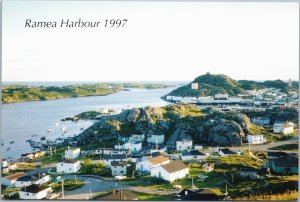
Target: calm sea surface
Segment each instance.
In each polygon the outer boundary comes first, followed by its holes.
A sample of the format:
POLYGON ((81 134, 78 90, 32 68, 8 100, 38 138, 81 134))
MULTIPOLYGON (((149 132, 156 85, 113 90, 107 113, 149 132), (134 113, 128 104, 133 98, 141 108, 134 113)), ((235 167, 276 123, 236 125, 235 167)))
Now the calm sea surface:
POLYGON ((69 116, 73 116, 82 112, 90 110, 97 110, 103 108, 121 109, 129 106, 133 107, 156 106, 162 106, 168 104, 168 103, 160 99, 160 97, 170 92, 179 86, 169 88, 148 90, 144 89, 133 89, 130 91, 123 91, 118 93, 105 96, 97 96, 77 98, 70 98, 47 101, 36 101, 7 104, 2 105, 1 138, 4 144, 1 148, 2 157, 15 159, 20 157, 21 154, 26 152, 33 151, 26 140, 37 140, 43 137, 50 139, 54 138, 72 136, 81 132, 80 129, 89 127, 92 123, 91 121, 81 121, 74 123, 69 121, 65 122, 59 120, 69 116), (67 133, 63 136, 61 129, 65 125, 67 129, 67 133), (47 129, 53 129, 53 132, 47 132, 47 129), (37 137, 32 137, 33 133, 37 135, 37 137), (7 148, 10 148, 7 152, 7 148))

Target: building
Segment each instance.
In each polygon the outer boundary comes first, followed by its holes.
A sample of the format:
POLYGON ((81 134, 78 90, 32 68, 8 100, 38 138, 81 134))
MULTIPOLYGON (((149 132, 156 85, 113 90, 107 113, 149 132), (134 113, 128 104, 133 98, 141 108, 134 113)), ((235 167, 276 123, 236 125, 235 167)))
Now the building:
POLYGON ((214 100, 228 100, 228 94, 226 93, 219 93, 214 95, 214 100))
POLYGON ((69 149, 65 150, 65 159, 75 159, 79 157, 80 153, 80 148, 73 148, 73 149, 69 147, 67 148, 69 149))
POLYGON ((196 90, 198 89, 198 83, 191 83, 191 89, 196 90))
POLYGON ((50 176, 44 173, 35 173, 37 174, 30 175, 26 175, 18 178, 15 183, 15 186, 20 188, 23 187, 28 186, 32 184, 34 184, 41 185, 46 183, 50 181, 50 176))
POLYGON ((2 159, 1 167, 4 168, 2 167, 7 167, 8 165, 8 161, 6 159, 2 159))
POLYGON ((194 145, 194 149, 197 150, 202 150, 203 148, 203 146, 201 145, 194 145))
POLYGON ((206 163, 202 166, 202 170, 207 173, 212 172, 214 169, 214 164, 212 163, 206 163))
POLYGON ((267 152, 267 155, 268 159, 276 158, 281 157, 285 157, 289 155, 288 153, 280 151, 277 151, 273 152, 267 152))
POLYGON ((120 149, 104 148, 98 148, 95 150, 95 154, 97 155, 104 154, 108 155, 119 154, 125 154, 128 152, 125 150, 120 149))
POLYGON ((261 135, 256 134, 258 135, 248 135, 247 137, 248 143, 253 144, 262 144, 266 142, 266 138, 265 140, 264 135, 260 134, 261 135))
POLYGON ((186 165, 180 160, 174 160, 167 164, 162 165, 151 169, 151 176, 154 177, 160 178, 170 182, 186 177, 188 174, 189 176, 189 167, 186 165))
POLYGON ((254 124, 261 125, 270 125, 270 118, 266 117, 253 117, 255 118, 251 118, 251 122, 254 124))
POLYGON ((107 167, 111 167, 111 163, 114 161, 127 161, 127 155, 125 154, 114 154, 110 155, 102 155, 101 158, 107 167))
POLYGON ((126 201, 131 200, 139 200, 138 196, 137 196, 131 192, 127 190, 113 190, 113 191, 103 195, 100 197, 98 198, 101 200, 109 201, 126 200, 126 201))
POLYGON ((145 134, 132 134, 129 139, 130 141, 134 141, 143 142, 145 139, 145 134))
POLYGON ((188 151, 183 151, 181 154, 181 158, 183 161, 198 160, 204 159, 208 157, 209 155, 209 153, 203 153, 198 150, 192 150, 188 151))
POLYGON ((148 143, 153 144, 162 144, 164 143, 165 135, 156 135, 154 134, 149 137, 148 138, 148 143))
POLYGON ((135 153, 141 151, 142 147, 142 142, 134 141, 128 141, 130 142, 126 142, 123 146, 123 149, 128 150, 129 150, 130 153, 133 153, 131 152, 135 153))
POLYGON ((285 123, 274 123, 273 130, 274 133, 281 134, 288 134, 293 133, 294 129, 294 124, 292 122, 289 122, 285 123))
POLYGON ((237 153, 227 148, 222 148, 224 149, 219 149, 218 152, 220 155, 221 156, 228 156, 237 154, 237 153))
POLYGON ((56 164, 57 173, 75 173, 80 170, 81 164, 82 163, 78 160, 65 160, 56 164))
POLYGON ((12 187, 15 186, 15 183, 18 178, 23 176, 26 174, 23 172, 18 172, 13 174, 3 177, 5 176, 1 177, 1 185, 4 185, 8 187, 12 187))
POLYGON ((288 156, 281 157, 269 159, 268 162, 269 168, 275 173, 285 175, 298 174, 298 157, 292 155, 288 155, 288 156))
POLYGON ((38 200, 46 198, 49 194, 53 191, 51 187, 45 186, 40 186, 34 184, 27 187, 23 187, 19 192, 20 199, 31 200, 38 200))
POLYGON ((113 161, 112 163, 111 161, 111 166, 112 176, 126 176, 127 174, 127 162, 123 161, 113 161))
POLYGON ((219 196, 216 192, 211 189, 202 189, 197 191, 187 190, 189 189, 184 189, 178 194, 178 198, 183 201, 216 201, 220 200, 222 196, 219 196))
POLYGON ((153 168, 170 163, 170 158, 163 155, 158 155, 160 156, 153 157, 140 162, 137 162, 136 166, 136 170, 143 173, 150 173, 152 168, 153 168))
POLYGON ((191 140, 183 139, 181 140, 177 140, 176 143, 176 150, 178 151, 191 150, 193 146, 193 141, 191 140))

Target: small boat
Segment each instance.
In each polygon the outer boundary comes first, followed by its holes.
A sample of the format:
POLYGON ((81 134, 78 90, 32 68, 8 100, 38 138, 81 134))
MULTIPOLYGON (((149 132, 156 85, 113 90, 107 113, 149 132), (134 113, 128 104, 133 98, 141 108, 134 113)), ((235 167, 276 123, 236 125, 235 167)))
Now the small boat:
POLYGON ((49 129, 51 128, 47 129, 47 132, 53 132, 53 129, 49 129))
POLYGON ((80 128, 80 130, 83 130, 85 128, 80 128))
POLYGON ((33 141, 29 139, 27 140, 25 141, 27 142, 29 142, 33 141))
POLYGON ((37 134, 33 134, 30 136, 34 137, 37 137, 37 134))
POLYGON ((58 121, 57 123, 55 123, 56 126, 60 126, 59 125, 58 121))
POLYGON ((42 142, 44 140, 46 140, 46 137, 41 137, 42 142))
POLYGON ((10 144, 14 144, 14 141, 11 141, 10 144))
POLYGON ((66 131, 67 127, 65 126, 64 125, 61 129, 62 131, 66 131))

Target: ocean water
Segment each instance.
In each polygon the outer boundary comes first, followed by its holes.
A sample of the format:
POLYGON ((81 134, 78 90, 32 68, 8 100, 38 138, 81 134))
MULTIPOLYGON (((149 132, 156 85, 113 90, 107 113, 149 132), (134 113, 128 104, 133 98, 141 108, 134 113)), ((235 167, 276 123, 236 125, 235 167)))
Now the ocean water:
POLYGON ((170 92, 179 86, 169 88, 148 90, 144 89, 133 89, 105 96, 96 96, 76 98, 70 98, 47 101, 39 101, 23 102, 7 104, 2 104, 1 139, 4 144, 1 148, 2 157, 15 159, 20 158, 21 154, 26 152, 33 151, 29 144, 29 143, 25 141, 30 139, 35 140, 45 136, 48 139, 54 139, 60 137, 74 136, 75 134, 79 134, 81 128, 86 128, 92 125, 92 121, 80 121, 76 123, 69 121, 64 122, 60 121, 63 118, 76 115, 82 112, 93 110, 98 110, 102 108, 122 109, 128 106, 134 107, 155 106, 163 106, 170 103, 163 101, 160 97, 170 92), (62 126, 67 126, 67 133, 62 136, 63 133, 61 129, 62 126), (47 132, 47 129, 53 129, 53 132, 47 132), (37 137, 32 137, 33 133, 37 135, 37 137), (10 148, 7 152, 7 148, 10 148))

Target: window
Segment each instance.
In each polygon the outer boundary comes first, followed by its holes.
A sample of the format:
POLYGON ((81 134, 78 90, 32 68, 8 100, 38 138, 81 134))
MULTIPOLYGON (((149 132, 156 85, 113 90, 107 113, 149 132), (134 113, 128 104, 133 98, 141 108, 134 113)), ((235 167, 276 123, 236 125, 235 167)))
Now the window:
POLYGON ((120 173, 124 173, 124 171, 120 171, 120 173))

